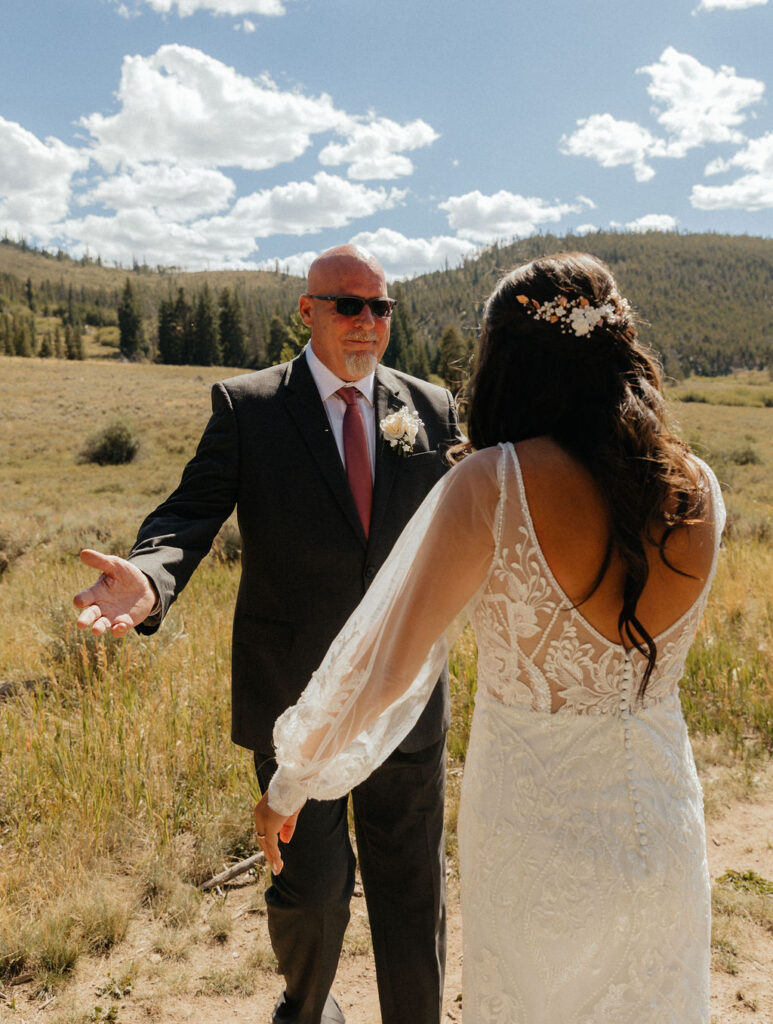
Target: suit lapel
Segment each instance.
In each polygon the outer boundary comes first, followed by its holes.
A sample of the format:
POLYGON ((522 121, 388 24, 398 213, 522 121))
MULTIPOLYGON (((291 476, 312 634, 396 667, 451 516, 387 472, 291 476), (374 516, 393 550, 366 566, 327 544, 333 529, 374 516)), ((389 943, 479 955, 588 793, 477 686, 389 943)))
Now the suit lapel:
POLYGON ((399 381, 386 368, 379 366, 376 372, 374 394, 376 442, 375 475, 373 502, 369 536, 371 540, 378 531, 385 514, 397 471, 398 461, 401 456, 385 442, 379 426, 382 419, 406 405, 410 405, 410 396, 406 393, 403 397, 399 381))
POLYGON ((285 399, 287 408, 317 464, 326 482, 361 543, 365 546, 366 539, 350 489, 343 465, 317 388, 306 361, 306 356, 302 354, 289 364, 285 378, 285 399))

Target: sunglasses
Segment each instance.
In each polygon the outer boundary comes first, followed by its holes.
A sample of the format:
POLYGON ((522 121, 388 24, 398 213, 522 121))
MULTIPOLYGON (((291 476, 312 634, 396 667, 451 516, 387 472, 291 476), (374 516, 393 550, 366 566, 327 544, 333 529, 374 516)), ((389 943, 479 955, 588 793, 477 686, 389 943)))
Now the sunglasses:
POLYGON ((396 300, 389 298, 383 298, 367 299, 355 296, 344 296, 311 294, 307 297, 335 302, 336 312, 340 315, 348 317, 359 316, 366 304, 375 318, 389 318, 396 300))

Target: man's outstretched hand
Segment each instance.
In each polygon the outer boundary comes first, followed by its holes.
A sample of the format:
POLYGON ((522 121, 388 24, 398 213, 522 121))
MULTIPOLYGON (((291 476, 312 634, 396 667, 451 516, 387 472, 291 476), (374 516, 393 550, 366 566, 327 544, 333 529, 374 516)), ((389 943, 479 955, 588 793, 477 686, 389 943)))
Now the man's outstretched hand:
POLYGON ((76 622, 80 629, 91 629, 94 634, 101 635, 110 630, 115 637, 122 637, 134 626, 143 621, 153 609, 157 599, 154 588, 145 574, 130 562, 117 556, 106 555, 91 549, 83 549, 79 555, 84 564, 100 571, 101 575, 94 585, 76 595, 74 599, 75 607, 82 610, 76 622))

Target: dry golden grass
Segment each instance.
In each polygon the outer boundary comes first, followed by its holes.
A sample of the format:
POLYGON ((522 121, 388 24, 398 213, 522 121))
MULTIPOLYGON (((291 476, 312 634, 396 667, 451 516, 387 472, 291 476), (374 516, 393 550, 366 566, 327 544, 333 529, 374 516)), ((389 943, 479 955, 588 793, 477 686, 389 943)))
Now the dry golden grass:
MULTIPOLYGON (((188 955, 202 904, 193 886, 228 861, 253 852, 249 808, 257 795, 250 755, 230 743, 229 658, 231 619, 238 573, 234 566, 209 555, 155 638, 97 641, 76 631, 70 598, 92 580, 76 559, 83 545, 125 554, 142 517, 175 485, 209 415, 209 389, 223 368, 169 367, 92 360, 74 363, 0 357, 0 466, 4 495, 0 518, 0 639, 0 681, 35 681, 0 702, 0 981, 33 969, 39 986, 52 988, 87 952, 119 941, 128 921, 138 913, 153 916, 155 948, 164 961, 188 955), (142 442, 136 460, 120 468, 80 463, 77 458, 86 436, 119 417, 130 424, 142 442), (107 897, 119 890, 124 913, 107 897)), ((682 431, 714 453, 728 494, 734 525, 684 684, 685 711, 705 766, 728 764, 741 779, 753 775, 752 759, 773 745, 773 540, 763 527, 773 508, 773 408, 716 406, 694 402, 678 406, 682 431), (756 451, 757 461, 732 461, 745 444, 756 451)), ((449 852, 455 852, 454 824, 475 689, 474 642, 466 633, 452 655, 454 723, 450 739, 449 852)), ((202 992, 248 991, 249 972, 240 967, 201 979, 202 992)), ((203 926, 211 943, 228 936, 228 910, 210 906, 203 926)), ((349 937, 352 955, 368 947, 364 930, 349 937)))

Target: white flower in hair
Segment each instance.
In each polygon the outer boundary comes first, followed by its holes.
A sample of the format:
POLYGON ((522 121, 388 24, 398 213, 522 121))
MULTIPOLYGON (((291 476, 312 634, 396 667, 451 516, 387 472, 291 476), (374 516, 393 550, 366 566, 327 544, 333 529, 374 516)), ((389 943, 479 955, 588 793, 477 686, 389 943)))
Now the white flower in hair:
POLYGON ((564 295, 560 295, 553 299, 540 304, 537 300, 524 295, 517 295, 516 299, 521 305, 525 313, 537 319, 556 324, 563 333, 572 333, 579 337, 587 336, 594 328, 604 321, 608 324, 617 323, 631 311, 626 299, 621 299, 615 304, 609 302, 598 305, 591 304, 589 300, 583 296, 576 299, 569 299, 564 295))
POLYGON ((608 304, 598 307, 589 305, 572 309, 568 316, 569 323, 576 336, 585 336, 607 316, 613 311, 608 304))

